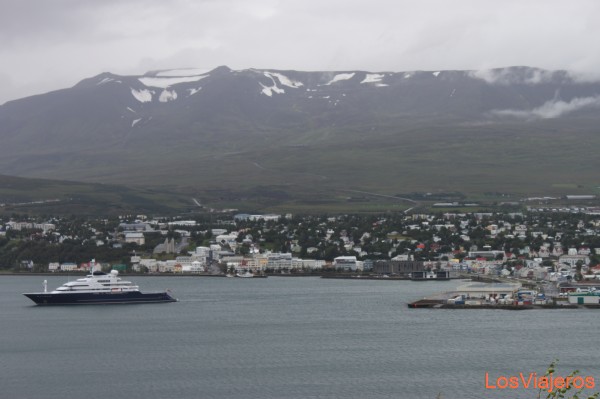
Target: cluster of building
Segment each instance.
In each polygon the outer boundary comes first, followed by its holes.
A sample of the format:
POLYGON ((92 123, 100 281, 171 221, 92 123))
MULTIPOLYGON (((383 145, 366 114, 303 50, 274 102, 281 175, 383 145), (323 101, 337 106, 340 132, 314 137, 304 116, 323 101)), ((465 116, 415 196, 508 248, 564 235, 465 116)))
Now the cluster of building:
MULTIPOLYGON (((236 214, 227 219, 213 220, 188 220, 173 218, 150 219, 142 215, 122 217, 116 224, 106 220, 79 226, 77 234, 69 230, 73 224, 54 219, 47 221, 5 220, 0 235, 9 231, 35 231, 36 240, 47 240, 58 246, 65 239, 93 242, 113 249, 127 243, 139 249, 126 266, 134 271, 158 273, 214 273, 226 271, 276 272, 311 271, 329 268, 347 271, 365 271, 377 274, 399 275, 427 270, 459 270, 490 275, 502 275, 523 278, 556 280, 592 277, 596 274, 600 258, 600 217, 593 210, 573 212, 571 207, 564 212, 542 212, 538 210, 512 213, 462 213, 361 215, 309 216, 236 214)), ((84 270, 87 265, 48 259, 48 270, 84 270)), ((27 240, 29 236, 23 235, 18 239, 27 240)))

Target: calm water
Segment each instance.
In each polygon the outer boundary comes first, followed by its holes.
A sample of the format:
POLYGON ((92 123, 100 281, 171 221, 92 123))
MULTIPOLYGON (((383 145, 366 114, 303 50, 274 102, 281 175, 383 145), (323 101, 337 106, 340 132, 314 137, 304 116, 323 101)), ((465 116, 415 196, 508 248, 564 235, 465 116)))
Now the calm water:
POLYGON ((288 278, 246 279, 171 277, 131 277, 144 291, 170 289, 181 302, 168 304, 74 307, 37 307, 20 293, 40 290, 44 277, 53 289, 66 281, 66 277, 0 276, 0 398, 123 398, 262 398, 436 398, 439 392, 443 398, 536 398, 536 390, 485 390, 485 371, 494 377, 544 371, 551 359, 560 358, 559 374, 565 375, 574 369, 594 377, 600 390, 600 360, 596 336, 600 326, 600 311, 586 310, 503 311, 493 310, 430 310, 408 309, 405 304, 427 294, 453 288, 456 282, 409 282, 328 280, 316 278, 288 278))

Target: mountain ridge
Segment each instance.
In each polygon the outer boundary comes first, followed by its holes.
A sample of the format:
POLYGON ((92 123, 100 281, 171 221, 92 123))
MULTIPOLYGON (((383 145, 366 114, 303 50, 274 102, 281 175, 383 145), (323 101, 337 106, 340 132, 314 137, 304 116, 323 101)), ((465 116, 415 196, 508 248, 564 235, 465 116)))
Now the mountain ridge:
POLYGON ((233 70, 223 66, 207 72, 196 69, 150 71, 144 75, 122 76, 107 72, 82 80, 71 88, 11 101, 0 106, 0 137, 4 150, 0 155, 0 173, 29 177, 56 178, 79 181, 160 186, 173 185, 189 187, 192 191, 229 190, 251 193, 258 187, 292 187, 294 193, 315 189, 359 187, 387 193, 457 189, 464 192, 489 191, 495 187, 516 192, 556 192, 558 186, 571 183, 593 187, 600 183, 592 170, 600 164, 593 150, 600 142, 598 127, 600 100, 600 82, 582 82, 565 71, 550 71, 522 66, 479 71, 422 71, 394 72, 344 71, 307 72, 266 69, 233 70), (573 146, 578 142, 586 142, 586 147, 573 146))

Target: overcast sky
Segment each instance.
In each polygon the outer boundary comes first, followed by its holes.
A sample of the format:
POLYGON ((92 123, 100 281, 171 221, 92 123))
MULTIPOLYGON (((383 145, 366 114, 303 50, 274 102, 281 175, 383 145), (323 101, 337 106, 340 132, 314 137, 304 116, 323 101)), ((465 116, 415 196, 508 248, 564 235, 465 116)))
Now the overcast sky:
POLYGON ((464 69, 481 69, 518 65, 568 70, 594 77, 600 76, 600 0, 225 0, 0 0, 0 104, 8 100, 71 86, 83 79, 107 71, 119 74, 142 74, 148 70, 195 67, 210 69, 223 64, 235 69, 255 68, 342 71, 346 70, 389 71, 464 69))

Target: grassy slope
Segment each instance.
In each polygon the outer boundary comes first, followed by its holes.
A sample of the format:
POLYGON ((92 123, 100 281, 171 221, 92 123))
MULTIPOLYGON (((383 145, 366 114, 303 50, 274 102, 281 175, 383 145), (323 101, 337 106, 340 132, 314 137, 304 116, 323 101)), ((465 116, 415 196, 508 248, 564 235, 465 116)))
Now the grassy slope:
MULTIPOLYGON (((149 208, 182 209, 191 195, 215 207, 235 207, 247 210, 321 210, 325 211, 382 210, 408 207, 410 204, 388 199, 348 194, 347 190, 357 190, 390 195, 399 195, 414 192, 463 192, 473 200, 481 199, 486 192, 510 193, 516 196, 531 196, 598 193, 600 160, 596 152, 600 145, 600 135, 595 125, 578 122, 579 128, 573 128, 568 118, 557 120, 497 124, 489 123, 455 124, 445 121, 395 121, 392 126, 339 128, 335 126, 305 131, 252 131, 230 136, 225 140, 217 135, 205 134, 185 141, 165 140, 165 145, 158 147, 139 144, 139 151, 133 154, 115 145, 82 154, 83 159, 58 160, 59 175, 67 179, 114 183, 137 187, 157 187, 156 191, 98 186, 74 185, 54 182, 48 186, 34 184, 36 193, 42 197, 52 197, 64 192, 77 192, 67 196, 82 198, 98 207, 103 203, 114 203, 116 208, 138 206, 149 208)), ((3 184, 0 194, 18 196, 3 184)), ((57 176, 53 170, 46 177, 57 176)))
POLYGON ((162 212, 166 213, 179 212, 191 208, 192 204, 189 197, 179 194, 172 194, 167 190, 157 190, 130 188, 121 186, 100 184, 90 184, 52 180, 20 178, 0 175, 0 202, 5 204, 0 211, 6 213, 25 213, 68 214, 97 215, 153 212, 158 213, 162 212), (60 201, 27 204, 32 201, 56 200, 60 201))

